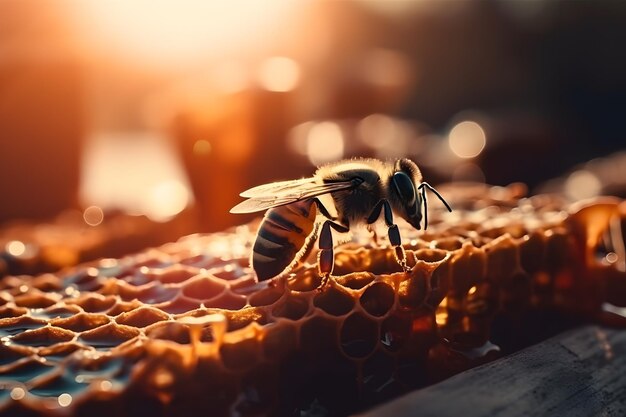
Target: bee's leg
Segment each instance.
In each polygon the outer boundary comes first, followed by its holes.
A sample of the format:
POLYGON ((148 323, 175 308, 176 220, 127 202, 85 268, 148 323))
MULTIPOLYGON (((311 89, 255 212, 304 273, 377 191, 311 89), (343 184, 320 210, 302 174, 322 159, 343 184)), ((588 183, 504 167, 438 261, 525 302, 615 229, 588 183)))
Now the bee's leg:
POLYGON ((319 211, 323 216, 330 220, 335 221, 337 220, 337 218, 331 215, 328 210, 322 203, 318 198, 314 198, 313 200, 315 204, 316 204, 319 211))
POLYGON ((394 249, 394 253, 397 261, 406 273, 409 269, 407 263, 405 250, 402 246, 399 230, 397 225, 393 223, 393 214, 389 203, 386 199, 382 199, 376 204, 367 220, 367 224, 373 224, 379 217, 382 209, 384 212, 384 219, 385 223, 388 228, 388 234, 389 240, 394 249))
POLYGON ((321 229, 319 240, 318 271, 322 279, 321 283, 318 289, 323 289, 327 284, 334 267, 334 260, 333 241, 331 228, 339 232, 344 233, 348 232, 349 228, 340 224, 327 220, 324 223, 321 229))

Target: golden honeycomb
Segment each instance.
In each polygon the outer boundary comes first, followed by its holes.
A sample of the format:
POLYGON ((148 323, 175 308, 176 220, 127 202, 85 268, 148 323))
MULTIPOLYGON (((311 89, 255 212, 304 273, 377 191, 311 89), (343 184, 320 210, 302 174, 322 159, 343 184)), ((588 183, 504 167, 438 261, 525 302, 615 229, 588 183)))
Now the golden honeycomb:
POLYGON ((404 274, 384 241, 360 234, 336 248, 335 277, 320 291, 314 253, 294 269, 288 278, 259 283, 247 264, 258 221, 223 233, 187 236, 176 242, 118 259, 104 259, 55 274, 4 277, 0 284, 0 414, 10 416, 56 415, 61 416, 192 415, 231 416, 315 414, 346 415, 499 354, 491 335, 499 324, 513 340, 532 312, 554 310, 572 316, 597 314, 604 302, 625 305, 624 238, 626 203, 611 197, 573 204, 555 196, 541 195, 525 199, 523 186, 495 187, 467 184, 439 188, 454 208, 452 214, 433 209, 428 231, 418 231, 402 224, 401 231, 411 270, 404 274))

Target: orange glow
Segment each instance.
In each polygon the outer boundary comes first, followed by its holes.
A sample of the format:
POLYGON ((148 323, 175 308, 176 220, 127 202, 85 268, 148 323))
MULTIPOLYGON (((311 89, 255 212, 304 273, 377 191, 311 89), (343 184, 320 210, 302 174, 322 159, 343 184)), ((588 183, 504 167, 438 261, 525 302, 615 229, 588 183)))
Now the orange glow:
POLYGON ((96 226, 102 223, 104 218, 104 214, 101 208, 97 206, 89 206, 84 210, 83 214, 83 218, 85 222, 90 226, 96 226))
POLYGON ((75 7, 75 22, 82 31, 105 48, 124 52, 127 56, 164 65, 180 65, 186 63, 197 62, 242 48, 259 48, 266 44, 276 25, 285 20, 299 3, 286 0, 258 1, 235 0, 225 1, 186 0, 179 1, 161 0, 104 1, 95 0, 84 0, 70 3, 75 7))
POLYGON ((477 123, 473 121, 464 121, 455 125, 451 130, 449 134, 449 144, 450 148, 454 154, 461 158, 473 158, 479 155, 483 150, 486 144, 486 134, 482 127, 477 123))
POLYGON ((312 164, 319 165, 328 162, 339 160, 344 156, 344 139, 342 131, 339 125, 333 122, 321 122, 312 127, 308 133, 307 148, 308 157, 312 164))
POLYGON ((167 221, 185 209, 189 202, 189 192, 182 183, 174 180, 169 180, 157 184, 150 189, 144 207, 144 213, 151 219, 158 222, 162 222, 167 221))
POLYGON ((85 205, 98 207, 102 210, 113 209, 120 209, 132 214, 144 214, 156 221, 166 221, 184 209, 192 200, 192 194, 180 162, 171 148, 171 144, 157 135, 148 134, 118 134, 98 135, 88 142, 83 157, 81 192, 81 202, 85 205))
POLYGON ((300 77, 300 68, 294 60, 286 57, 273 57, 265 60, 261 65, 259 72, 259 81, 262 87, 270 91, 279 92, 285 92, 293 90, 298 84, 300 77))

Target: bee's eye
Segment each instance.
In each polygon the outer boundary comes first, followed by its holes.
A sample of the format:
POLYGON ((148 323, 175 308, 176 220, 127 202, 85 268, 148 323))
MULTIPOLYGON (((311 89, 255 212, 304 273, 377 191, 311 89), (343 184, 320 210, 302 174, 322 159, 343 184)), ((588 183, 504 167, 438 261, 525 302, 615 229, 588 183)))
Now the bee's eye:
POLYGON ((400 171, 393 174, 392 181, 396 190, 400 197, 405 203, 408 206, 413 206, 416 202, 416 193, 415 188, 411 179, 405 172, 400 171))

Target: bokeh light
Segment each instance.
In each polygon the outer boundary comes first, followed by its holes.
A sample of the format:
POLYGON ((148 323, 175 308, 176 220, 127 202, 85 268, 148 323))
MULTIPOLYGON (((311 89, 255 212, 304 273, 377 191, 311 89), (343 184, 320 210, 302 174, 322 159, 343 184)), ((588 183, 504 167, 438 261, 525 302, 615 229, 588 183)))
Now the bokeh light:
POLYGON ((73 400, 71 395, 67 393, 62 393, 64 394, 59 395, 58 400, 58 404, 62 407, 67 407, 72 403, 72 399, 73 400))
POLYGON ((336 123, 327 121, 318 123, 311 128, 308 134, 307 143, 307 155, 312 164, 316 165, 339 160, 344 156, 344 137, 340 126, 336 123))
POLYGON ((278 92, 287 92, 292 90, 297 86, 300 79, 300 69, 298 64, 292 59, 285 57, 272 57, 263 61, 259 69, 259 81, 262 87, 269 91, 278 92))
POLYGON ((577 200, 594 197, 600 194, 602 187, 600 180, 592 172, 585 170, 578 170, 569 175, 565 183, 564 188, 565 193, 570 199, 577 200))
POLYGON ((484 130, 476 121, 462 121, 454 126, 449 133, 449 144, 450 148, 454 154, 461 158, 473 158, 479 155, 483 150, 486 144, 486 135, 484 130))
POLYGON ((145 200, 145 204, 143 208, 144 213, 151 219, 158 222, 168 221, 176 215, 183 211, 190 201, 190 194, 188 189, 181 182, 174 180, 168 180, 155 185, 148 190, 145 200))
POLYGON ((83 212, 83 218, 86 224, 90 226, 97 226, 101 224, 104 218, 103 210, 99 207, 93 205, 86 208, 83 212))
POLYGON ((26 246, 23 242, 16 240, 12 240, 14 241, 9 241, 6 245, 6 250, 11 256, 18 257, 22 256, 26 251, 26 246))

